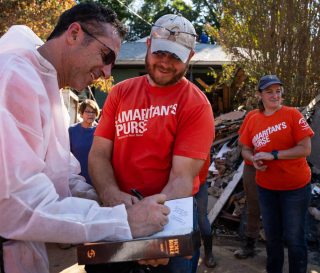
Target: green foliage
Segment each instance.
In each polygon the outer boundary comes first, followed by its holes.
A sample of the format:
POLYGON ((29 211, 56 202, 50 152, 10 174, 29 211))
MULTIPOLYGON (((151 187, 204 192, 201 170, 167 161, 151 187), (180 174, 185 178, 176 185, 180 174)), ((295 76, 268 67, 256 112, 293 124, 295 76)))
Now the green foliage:
MULTIPOLYGON (((97 1, 112 8, 118 15, 119 19, 127 25, 129 30, 127 40, 136 40, 147 36, 150 34, 151 26, 157 19, 163 15, 170 13, 176 14, 180 13, 194 23, 195 28, 198 34, 202 32, 204 24, 208 22, 212 25, 219 26, 217 12, 214 8, 217 1, 203 0, 194 0, 191 6, 187 5, 184 0, 160 0, 156 1, 152 0, 144 0, 138 11, 136 8, 137 0, 119 0, 125 5, 121 5, 118 0, 99 0, 97 1), (127 6, 134 11, 145 20, 143 20, 129 11, 125 6, 127 6)), ((78 0, 79 3, 86 0, 78 0)))
POLYGON ((318 93, 320 80, 320 47, 320 5, 319 1, 307 0, 291 0, 287 1, 279 0, 224 0, 220 7, 223 12, 220 23, 220 30, 213 26, 207 28, 211 35, 230 53, 234 55, 238 67, 242 67, 248 76, 248 84, 246 88, 252 94, 258 79, 265 74, 277 74, 284 83, 286 92, 286 103, 290 105, 299 106, 307 104, 318 93))
POLYGON ((96 80, 92 85, 94 87, 105 93, 109 93, 110 92, 113 85, 114 79, 111 75, 108 79, 105 79, 101 77, 96 80))
POLYGON ((51 32, 58 18, 63 11, 71 7, 76 3, 72 0, 45 0, 9 0, 11 1, 0 0, 0 36, 4 34, 8 29, 11 25, 21 24, 29 26, 38 36, 44 40, 51 32))

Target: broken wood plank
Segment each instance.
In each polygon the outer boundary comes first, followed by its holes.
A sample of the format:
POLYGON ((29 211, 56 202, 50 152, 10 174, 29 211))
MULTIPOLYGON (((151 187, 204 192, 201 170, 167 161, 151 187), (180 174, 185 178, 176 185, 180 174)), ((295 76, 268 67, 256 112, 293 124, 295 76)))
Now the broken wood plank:
POLYGON ((310 110, 319 102, 320 98, 320 94, 318 95, 306 106, 302 112, 301 112, 303 116, 305 116, 308 120, 308 116, 307 115, 310 110))
MULTIPOLYGON (((216 158, 221 158, 224 154, 225 153, 231 150, 228 146, 228 143, 230 142, 226 142, 219 151, 217 155, 216 154, 216 158)), ((214 174, 218 174, 218 171, 215 166, 215 162, 213 161, 209 168, 209 171, 213 172, 214 174)))
POLYGON ((204 88, 207 90, 211 87, 205 83, 201 78, 196 78, 195 80, 204 88))
POLYGON ((243 172, 244 162, 242 162, 238 168, 233 178, 228 184, 210 212, 209 211, 208 217, 210 224, 212 224, 218 215, 228 199, 233 191, 240 180, 242 176, 243 172))
POLYGON ((221 139, 217 139, 219 140, 214 141, 212 145, 215 146, 219 144, 223 143, 237 136, 238 135, 237 131, 236 133, 234 133, 228 136, 221 139))

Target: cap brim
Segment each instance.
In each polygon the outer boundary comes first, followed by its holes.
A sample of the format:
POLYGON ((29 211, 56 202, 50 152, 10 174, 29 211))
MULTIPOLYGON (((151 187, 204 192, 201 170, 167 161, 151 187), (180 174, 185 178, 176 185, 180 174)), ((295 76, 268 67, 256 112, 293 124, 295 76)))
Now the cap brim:
POLYGON ((284 85, 279 81, 276 80, 274 81, 269 82, 262 86, 261 85, 259 89, 262 90, 263 90, 272 85, 275 84, 284 85))
POLYGON ((168 52, 176 54, 180 59, 183 63, 186 63, 190 54, 191 50, 175 42, 165 39, 156 38, 152 38, 151 45, 151 53, 153 53, 159 51, 168 51, 168 52))

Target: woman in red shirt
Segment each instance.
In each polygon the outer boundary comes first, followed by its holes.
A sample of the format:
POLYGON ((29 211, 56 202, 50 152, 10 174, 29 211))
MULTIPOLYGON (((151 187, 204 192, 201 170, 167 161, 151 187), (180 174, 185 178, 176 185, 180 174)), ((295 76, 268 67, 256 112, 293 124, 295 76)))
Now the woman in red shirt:
POLYGON ((267 242, 267 273, 278 273, 282 272, 284 257, 284 243, 288 246, 289 273, 305 273, 307 269, 307 248, 305 234, 305 221, 307 210, 311 195, 310 183, 311 172, 306 160, 311 151, 311 137, 314 133, 309 126, 299 111, 294 108, 282 106, 283 85, 276 75, 265 75, 260 80, 257 94, 260 100, 261 108, 258 112, 250 117, 239 139, 243 146, 242 154, 245 159, 251 161, 256 169, 256 181, 258 188, 260 206, 267 242))

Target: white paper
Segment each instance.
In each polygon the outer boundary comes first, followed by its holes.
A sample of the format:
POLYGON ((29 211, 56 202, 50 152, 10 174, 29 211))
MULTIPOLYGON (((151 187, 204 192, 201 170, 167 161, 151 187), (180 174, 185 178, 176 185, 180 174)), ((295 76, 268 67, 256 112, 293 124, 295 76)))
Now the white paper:
POLYGON ((170 208, 169 221, 167 225, 165 226, 163 231, 156 233, 148 237, 155 238, 176 235, 182 235, 190 233, 193 231, 193 197, 186 197, 188 198, 183 198, 166 201, 164 204, 170 208))

